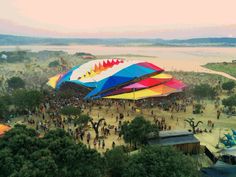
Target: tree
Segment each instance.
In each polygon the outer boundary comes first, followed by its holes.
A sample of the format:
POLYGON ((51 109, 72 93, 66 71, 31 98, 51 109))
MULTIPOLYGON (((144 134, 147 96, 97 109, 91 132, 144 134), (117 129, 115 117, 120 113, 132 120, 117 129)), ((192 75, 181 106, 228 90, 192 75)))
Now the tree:
POLYGON ((199 84, 201 85, 196 85, 193 89, 193 91, 192 89, 194 95, 199 99, 206 98, 210 98, 210 99, 214 98, 217 94, 216 90, 213 88, 208 84, 199 84))
POLYGON ((198 114, 203 113, 203 106, 200 104, 195 104, 194 107, 193 114, 198 114))
POLYGON ((23 125, 16 125, 14 128, 4 134, 4 136, 0 138, 0 177, 39 177, 43 176, 48 177, 53 177, 57 176, 64 177, 69 177, 73 176, 80 177, 101 177, 106 176, 111 177, 151 177, 158 176, 162 177, 179 176, 197 177, 198 175, 196 162, 193 159, 170 147, 147 146, 135 154, 129 155, 125 153, 122 147, 116 147, 112 150, 105 153, 104 158, 95 150, 87 148, 86 146, 80 143, 77 144, 73 138, 68 133, 61 129, 50 131, 46 133, 44 137, 40 138, 35 130, 27 128, 23 125))
POLYGON ((18 125, 6 133, 0 140, 0 177, 8 177, 12 176, 17 177, 43 177, 41 176, 50 177, 56 177, 54 176, 67 177, 73 176, 80 177, 91 177, 95 176, 100 177, 104 176, 103 159, 100 154, 96 151, 88 148, 81 143, 77 144, 71 136, 62 129, 55 130, 48 133, 42 138, 38 138, 38 135, 35 130, 26 128, 26 126, 18 125))
POLYGON ((77 123, 79 125, 79 129, 82 130, 88 125, 88 123, 91 119, 92 118, 87 115, 83 115, 85 114, 81 115, 80 114, 79 118, 74 120, 76 125, 77 123))
POLYGON ((12 99, 11 96, 7 95, 3 95, 5 96, 1 96, 0 99, 0 119, 4 119, 6 120, 8 119, 10 114, 9 113, 9 108, 12 103, 12 99))
POLYGON ((131 123, 125 122, 124 123, 122 126, 121 130, 123 135, 123 137, 126 143, 130 143, 130 145, 133 144, 136 149, 138 144, 139 145, 147 144, 148 136, 150 133, 154 133, 154 136, 158 136, 158 130, 157 126, 153 125, 148 121, 146 120, 141 116, 139 117, 135 117, 132 121, 131 123))
POLYGON ((4 118, 5 116, 5 114, 7 110, 7 106, 4 101, 0 98, 0 119, 4 118))
POLYGON ((25 82, 19 77, 13 77, 7 80, 8 86, 9 88, 14 89, 24 88, 25 86, 25 82))
POLYGON ((81 109, 73 106, 66 106, 61 109, 61 114, 68 116, 68 117, 70 120, 72 116, 75 116, 75 121, 77 118, 77 116, 79 116, 81 112, 81 109))
POLYGON ((233 95, 227 98, 222 100, 222 103, 224 106, 229 108, 229 112, 232 113, 234 105, 235 107, 236 105, 236 95, 233 95))
POLYGON ((168 146, 163 147, 155 146, 147 146, 147 147, 143 149, 142 148, 140 153, 134 154, 130 157, 126 166, 122 172, 122 177, 177 177, 198 177, 199 175, 196 162, 190 157, 183 154, 172 147, 168 146))
MULTIPOLYGON (((20 50, 16 50, 18 51, 6 51, 0 52, 0 56, 4 55, 6 56, 6 60, 3 61, 5 61, 11 63, 22 62, 26 60, 29 60, 30 58, 28 54, 29 54, 29 52, 20 50)), ((0 60, 1 63, 3 60, 0 60)))
POLYGON ((55 61, 50 62, 48 66, 51 67, 56 67, 60 65, 59 61, 55 60, 55 61))
POLYGON ((1 95, 0 100, 1 100, 8 106, 12 104, 12 99, 11 95, 6 94, 2 96, 1 95))
POLYGON ((23 110, 34 111, 36 107, 38 107, 41 103, 43 100, 43 94, 40 92, 36 90, 18 90, 14 92, 13 97, 13 101, 15 106, 22 111, 23 110))
POLYGON ((99 137, 99 127, 102 122, 103 121, 106 119, 102 118, 100 119, 96 122, 93 121, 93 119, 90 119, 90 123, 91 123, 96 135, 96 139, 100 138, 99 137))
POLYGON ((235 85, 236 85, 234 81, 229 81, 222 84, 222 89, 228 91, 229 93, 232 92, 233 88, 234 90, 235 85))
POLYGON ((202 121, 198 121, 196 124, 194 118, 188 118, 184 120, 189 124, 190 128, 191 127, 194 134, 196 133, 196 129, 199 125, 200 123, 203 124, 203 122, 202 121))
POLYGON ((105 156, 106 172, 107 173, 109 177, 121 177, 124 169, 126 168, 126 164, 129 158, 127 153, 125 153, 123 147, 119 146, 111 150, 106 152, 104 158, 105 156))

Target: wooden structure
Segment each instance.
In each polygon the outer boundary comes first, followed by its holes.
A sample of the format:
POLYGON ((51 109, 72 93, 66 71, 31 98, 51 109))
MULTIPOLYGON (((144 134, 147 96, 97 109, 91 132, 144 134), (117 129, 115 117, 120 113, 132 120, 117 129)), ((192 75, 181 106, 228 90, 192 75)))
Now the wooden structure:
POLYGON ((195 137, 193 133, 188 131, 182 130, 173 130, 169 131, 160 131, 158 140, 157 138, 153 139, 149 139, 148 142, 151 145, 155 145, 155 144, 163 146, 173 146, 177 148, 179 150, 186 154, 198 154, 200 150, 200 141, 195 137))

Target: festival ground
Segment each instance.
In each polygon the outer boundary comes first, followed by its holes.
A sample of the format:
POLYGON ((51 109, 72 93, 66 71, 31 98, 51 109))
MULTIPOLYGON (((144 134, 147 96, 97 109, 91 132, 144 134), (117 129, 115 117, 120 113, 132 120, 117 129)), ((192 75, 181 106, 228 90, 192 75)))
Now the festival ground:
MULTIPOLYGON (((224 137, 224 133, 230 132, 231 128, 236 128, 236 117, 229 117, 222 113, 219 120, 217 117, 217 109, 215 108, 214 101, 204 101, 205 109, 202 115, 192 114, 193 106, 189 104, 186 108, 186 112, 181 111, 177 112, 164 111, 158 107, 150 108, 144 108, 144 106, 138 107, 138 111, 131 111, 131 107, 135 104, 132 101, 130 107, 126 102, 126 108, 124 111, 121 105, 119 112, 113 103, 111 107, 103 105, 99 108, 98 106, 93 106, 90 115, 94 120, 98 120, 100 118, 105 118, 107 125, 111 125, 118 126, 118 122, 116 120, 116 116, 120 113, 124 113, 124 117, 123 121, 127 120, 131 120, 136 116, 141 115, 152 122, 154 122, 154 115, 158 118, 165 118, 167 126, 171 126, 171 130, 180 129, 192 129, 185 123, 184 118, 193 117, 197 121, 202 120, 203 124, 199 126, 200 129, 209 131, 212 128, 207 126, 208 119, 214 122, 214 127, 211 133, 205 132, 196 134, 196 136, 200 141, 202 145, 206 145, 211 151, 217 153, 220 149, 215 148, 218 143, 219 137, 224 137), (173 119, 170 117, 173 113, 173 119), (153 110, 153 116, 151 113, 153 110)), ((40 88, 45 85, 47 78, 59 72, 59 69, 54 69, 48 68, 48 63, 58 58, 52 57, 54 58, 47 59, 47 62, 39 60, 34 60, 32 59, 30 64, 7 64, 1 65, 1 69, 0 71, 4 79, 3 85, 7 79, 15 75, 23 78, 26 82, 27 88, 40 88)), ((218 75, 203 73, 180 71, 171 71, 170 74, 187 84, 190 87, 203 83, 207 83, 215 87, 219 80, 223 83, 230 80, 218 75)), ((116 145, 124 144, 123 138, 118 139, 118 135, 114 135, 114 129, 112 129, 109 136, 105 140, 105 148, 97 148, 100 152, 104 152, 108 148, 112 148, 112 142, 114 141, 116 145)), ((79 58, 68 56, 66 56, 69 64, 68 68, 75 65, 85 62, 79 58)), ((25 117, 13 118, 10 124, 13 125, 17 123, 21 123, 26 124, 31 127, 35 128, 35 125, 28 124, 25 117)), ((127 58, 129 60, 136 59, 145 60, 149 60, 151 57, 143 56, 122 55, 117 57, 127 58)), ((42 115, 33 115, 32 118, 37 122, 43 122, 42 115)), ((88 131, 91 132, 92 140, 95 136, 94 131, 91 127, 88 131)), ((228 96, 225 92, 220 94, 221 99, 228 96)), ((112 56, 97 56, 97 58, 107 58, 112 56)), ((90 144, 91 148, 93 148, 93 142, 91 139, 90 144)), ((84 110, 84 114, 89 111, 88 108, 84 110)), ((49 119, 49 117, 46 113, 46 117, 44 121, 49 119)), ((40 130, 40 134, 44 134, 44 130, 40 130)), ((1 90, 6 91, 6 89, 2 86, 1 90)), ((151 60, 158 60, 158 58, 151 58, 151 60)), ((84 142, 86 145, 86 138, 84 138, 84 142)), ((69 125, 73 129, 73 124, 69 125)), ((67 130, 68 126, 67 124, 65 128, 67 130)), ((152 104, 147 101, 150 106, 152 104)))
MULTIPOLYGON (((236 127, 236 117, 229 117, 225 114, 221 114, 220 118, 217 120, 217 114, 214 103, 213 101, 204 101, 205 109, 203 113, 198 115, 193 115, 192 113, 193 109, 191 105, 186 107, 186 112, 179 111, 179 112, 174 111, 173 113, 164 110, 157 107, 151 108, 142 108, 142 106, 138 108, 134 111, 132 111, 132 107, 134 106, 134 102, 128 103, 127 101, 125 104, 125 110, 123 106, 119 106, 117 112, 117 107, 113 106, 96 106, 92 107, 91 111, 92 112, 88 114, 96 121, 101 118, 105 118, 107 125, 111 125, 118 126, 116 118, 120 113, 124 113, 124 119, 121 121, 130 121, 136 116, 142 115, 148 120, 154 123, 154 117, 161 118, 165 118, 167 126, 171 126, 171 130, 188 130, 192 128, 188 126, 184 120, 189 117, 193 117, 197 121, 201 120, 204 123, 198 127, 203 131, 203 133, 196 134, 196 136, 200 141, 202 145, 206 145, 212 152, 217 154, 220 149, 215 148, 219 141, 219 136, 223 137, 225 133, 230 133, 231 129, 236 127), (207 126, 207 122, 210 120, 215 123, 211 133, 209 131, 212 127, 207 126), (205 128, 208 132, 204 132, 205 128), (151 113, 153 110, 153 116, 151 113)), ((100 152, 104 152, 107 148, 110 149, 112 148, 112 142, 114 141, 116 145, 120 145, 124 144, 123 138, 119 139, 115 133, 114 129, 111 129, 110 134, 105 139, 105 149, 99 148, 97 144, 96 147, 100 152)), ((35 125, 28 124, 24 117, 14 119, 11 123, 11 125, 18 123, 22 124, 26 124, 27 126, 35 128, 35 125)), ((90 147, 94 149, 93 141, 92 141, 95 136, 94 130, 90 127, 88 131, 91 133, 90 147)), ((27 119, 33 119, 38 122, 39 121, 43 121, 41 116, 39 117, 33 116, 27 119)), ((69 126, 73 129, 73 124, 67 124, 65 130, 69 126)), ((86 108, 83 113, 90 112, 86 108)), ((40 130, 41 134, 45 134, 43 130, 40 130)), ((45 119, 46 120, 50 118, 47 115, 45 119)), ((86 138, 84 138, 84 144, 86 144, 86 138)))

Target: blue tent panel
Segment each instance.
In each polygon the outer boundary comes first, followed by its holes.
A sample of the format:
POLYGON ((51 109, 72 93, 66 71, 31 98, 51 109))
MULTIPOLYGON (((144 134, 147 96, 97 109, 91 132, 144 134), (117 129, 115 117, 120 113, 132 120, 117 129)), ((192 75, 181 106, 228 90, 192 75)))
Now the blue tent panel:
POLYGON ((131 77, 124 77, 113 76, 109 77, 99 82, 98 81, 98 86, 88 94, 85 98, 86 99, 91 97, 105 90, 110 89, 114 87, 122 84, 129 81, 133 80, 133 78, 131 77))
POLYGON ((76 84, 83 85, 83 86, 92 88, 96 87, 97 83, 95 82, 89 82, 85 83, 78 80, 71 80, 67 82, 69 82, 75 83, 76 84))
POLYGON ((156 72, 155 70, 148 68, 135 64, 130 66, 126 68, 125 68, 122 70, 114 74, 114 76, 125 77, 131 77, 135 78, 136 77, 140 77, 144 75, 150 74, 156 72))
POLYGON ((134 79, 133 77, 122 77, 116 76, 113 76, 109 77, 106 83, 105 82, 101 89, 101 91, 104 90, 106 90, 115 86, 118 86, 124 83, 134 79))
POLYGON ((70 80, 70 77, 73 71, 74 70, 71 70, 69 71, 64 75, 63 76, 59 81, 57 84, 56 89, 59 89, 61 85, 65 82, 70 80))
POLYGON ((94 95, 96 95, 99 91, 100 93, 100 89, 101 90, 103 86, 106 82, 108 79, 109 78, 106 78, 98 82, 96 88, 94 89, 83 98, 86 99, 87 99, 94 95))

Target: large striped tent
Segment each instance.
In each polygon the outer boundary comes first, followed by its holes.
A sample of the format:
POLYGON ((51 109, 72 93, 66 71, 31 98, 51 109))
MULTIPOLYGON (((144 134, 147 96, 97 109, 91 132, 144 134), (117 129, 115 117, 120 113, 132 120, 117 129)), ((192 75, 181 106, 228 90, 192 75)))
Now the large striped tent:
POLYGON ((136 100, 145 98, 150 97, 157 97, 166 96, 173 93, 180 92, 186 87, 185 84, 180 81, 175 79, 171 75, 164 73, 164 70, 153 64, 149 62, 143 61, 135 61, 119 59, 108 59, 104 60, 93 60, 81 65, 75 67, 64 73, 59 74, 50 78, 47 84, 56 89, 60 89, 62 85, 69 83, 75 84, 82 88, 86 88, 88 92, 84 97, 84 99, 96 99, 100 98, 119 99, 125 99, 136 100))

